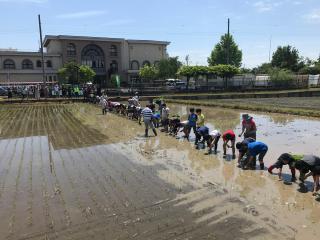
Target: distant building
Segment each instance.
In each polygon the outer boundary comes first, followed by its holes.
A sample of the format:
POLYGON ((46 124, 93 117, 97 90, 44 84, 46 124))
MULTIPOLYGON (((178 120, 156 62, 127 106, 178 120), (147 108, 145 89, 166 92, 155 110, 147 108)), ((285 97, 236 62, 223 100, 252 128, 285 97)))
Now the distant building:
MULTIPOLYGON (((72 61, 92 67, 97 74, 95 82, 105 86, 109 85, 111 75, 116 74, 120 75, 122 82, 129 85, 137 80, 139 69, 144 65, 149 65, 156 64, 162 59, 167 58, 167 46, 171 43, 163 41, 137 40, 128 40, 120 38, 89 37, 75 36, 64 36, 60 35, 56 36, 49 35, 44 38, 45 56, 45 73, 47 82, 56 82, 58 79, 57 71, 67 62, 72 61)), ((0 84, 42 83, 42 64, 40 52, 23 52, 11 50, 0 50, 0 84)))

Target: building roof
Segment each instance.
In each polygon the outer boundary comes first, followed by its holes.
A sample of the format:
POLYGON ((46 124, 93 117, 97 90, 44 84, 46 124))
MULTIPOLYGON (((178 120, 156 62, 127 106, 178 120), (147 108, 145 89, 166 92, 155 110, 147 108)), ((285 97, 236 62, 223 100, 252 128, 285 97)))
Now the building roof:
POLYGON ((127 41, 128 43, 153 44, 169 45, 170 43, 171 42, 164 41, 144 40, 127 40, 123 38, 118 38, 98 37, 82 36, 62 35, 46 35, 44 41, 44 47, 47 47, 51 40, 76 40, 91 41, 116 42, 120 42, 127 41))

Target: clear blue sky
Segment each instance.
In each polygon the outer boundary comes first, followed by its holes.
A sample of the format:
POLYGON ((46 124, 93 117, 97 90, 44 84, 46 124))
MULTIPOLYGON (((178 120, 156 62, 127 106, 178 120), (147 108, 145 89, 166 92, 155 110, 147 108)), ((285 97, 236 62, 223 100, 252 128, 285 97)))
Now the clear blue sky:
POLYGON ((25 50, 37 50, 39 45, 37 19, 38 12, 42 15, 43 27, 44 34, 60 34, 117 37, 140 39, 167 40, 171 42, 168 51, 171 56, 179 56, 183 62, 186 55, 190 55, 191 64, 207 64, 207 59, 213 47, 219 40, 220 36, 227 31, 227 18, 231 18, 231 32, 239 46, 243 51, 243 64, 247 67, 253 67, 268 60, 270 38, 272 38, 272 51, 279 45, 289 44, 295 46, 303 56, 315 59, 320 55, 320 0, 314 0, 192 0, 70 0, 0 0, 0 20, 1 24, 0 31, 0 48, 6 48, 10 47, 25 50))

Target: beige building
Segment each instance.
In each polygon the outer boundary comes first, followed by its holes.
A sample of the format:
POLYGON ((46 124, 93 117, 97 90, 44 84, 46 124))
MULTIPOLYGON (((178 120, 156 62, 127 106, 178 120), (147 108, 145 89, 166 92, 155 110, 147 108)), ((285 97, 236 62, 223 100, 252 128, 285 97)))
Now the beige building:
MULTIPOLYGON (((45 74, 48 82, 53 82, 58 80, 57 71, 66 63, 70 61, 75 61, 80 64, 87 65, 93 68, 97 74, 95 82, 107 86, 110 81, 111 74, 118 74, 121 78, 121 82, 125 85, 130 85, 131 82, 137 81, 139 69, 145 64, 149 65, 156 64, 162 59, 167 58, 167 46, 171 43, 163 41, 137 40, 128 40, 120 38, 89 37, 73 36, 55 36, 49 35, 44 38, 45 56, 45 74)), ((37 52, 0 51, 0 84, 25 83, 33 83, 42 82, 42 77, 41 54, 37 52)))

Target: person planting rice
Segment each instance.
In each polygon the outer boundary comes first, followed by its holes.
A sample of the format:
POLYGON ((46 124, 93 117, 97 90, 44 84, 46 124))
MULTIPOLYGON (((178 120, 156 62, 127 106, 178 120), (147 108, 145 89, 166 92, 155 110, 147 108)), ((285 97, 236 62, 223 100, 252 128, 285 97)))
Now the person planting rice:
POLYGON ((320 188, 319 182, 320 172, 320 159, 318 156, 312 155, 304 155, 302 159, 295 162, 295 168, 299 170, 300 174, 299 180, 300 179, 303 183, 308 177, 313 176, 314 183, 313 190, 313 195, 316 195, 318 191, 320 188))
POLYGON ((260 165, 260 169, 263 170, 264 168, 264 158, 268 150, 268 146, 264 143, 260 142, 252 142, 247 145, 247 149, 248 163, 247 168, 250 167, 254 166, 254 170, 255 168, 255 157, 259 156, 258 157, 258 158, 260 165))
POLYGON ((199 145, 198 145, 200 141, 203 145, 203 149, 205 147, 204 144, 204 142, 208 139, 209 133, 209 128, 205 126, 202 126, 197 129, 196 135, 195 146, 196 144, 196 149, 199 149, 199 145))
POLYGON ((290 169, 291 173, 291 182, 295 182, 296 180, 295 162, 302 160, 304 156, 302 155, 298 155, 286 153, 282 153, 284 154, 281 154, 276 163, 275 163, 268 168, 268 171, 271 175, 274 168, 275 168, 279 169, 278 176, 279 176, 279 180, 282 180, 282 169, 284 165, 288 165, 290 169))
MULTIPOLYGON (((152 111, 149 106, 148 104, 142 111, 141 114, 142 115, 145 126, 145 137, 148 137, 148 129, 150 128, 152 129, 155 136, 157 136, 157 133, 155 129, 154 125, 152 121, 152 117, 153 115, 152 111)), ((140 118, 139 120, 139 124, 141 124, 140 122, 140 118)))
POLYGON ((192 109, 191 107, 190 112, 188 116, 188 123, 185 133, 185 139, 186 137, 189 141, 189 137, 191 132, 192 129, 194 133, 196 136, 196 129, 198 117, 196 113, 195 115, 195 111, 193 107, 192 109))
POLYGON ((212 148, 214 148, 214 154, 217 154, 217 149, 219 140, 221 136, 220 132, 218 130, 214 130, 210 132, 208 136, 208 140, 207 140, 209 151, 208 149, 208 154, 211 154, 212 152, 212 148))
MULTIPOLYGON (((243 142, 239 142, 236 144, 236 148, 237 148, 239 152, 238 159, 238 167, 244 168, 247 165, 248 161, 248 156, 246 155, 248 144, 252 142, 255 142, 256 140, 252 138, 247 138, 242 141, 243 142)), ((253 160, 254 164, 253 168, 254 167, 255 169, 255 159, 254 162, 253 160)))
POLYGON ((252 117, 247 114, 243 114, 242 117, 242 131, 240 135, 239 136, 240 138, 243 134, 245 139, 250 137, 254 139, 256 139, 256 132, 257 130, 256 125, 252 117))
POLYGON ((236 138, 235 134, 233 130, 226 130, 228 131, 224 132, 222 137, 223 139, 224 145, 223 143, 223 148, 224 154, 223 152, 223 157, 226 158, 226 153, 227 147, 230 148, 232 148, 232 158, 234 159, 236 158, 235 153, 235 138, 236 138), (231 145, 227 144, 230 142, 231 142, 231 145))

